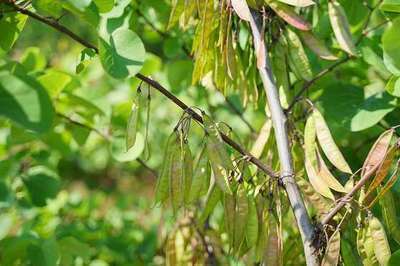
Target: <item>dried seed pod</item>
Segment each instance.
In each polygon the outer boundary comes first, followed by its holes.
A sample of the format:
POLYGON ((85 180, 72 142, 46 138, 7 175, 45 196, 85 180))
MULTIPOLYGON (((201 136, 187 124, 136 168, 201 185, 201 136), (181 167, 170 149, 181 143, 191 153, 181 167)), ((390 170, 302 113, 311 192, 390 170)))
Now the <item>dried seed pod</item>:
POLYGON ((334 266, 338 265, 338 263, 340 255, 340 231, 336 230, 332 235, 329 240, 326 249, 321 265, 324 266, 334 266))

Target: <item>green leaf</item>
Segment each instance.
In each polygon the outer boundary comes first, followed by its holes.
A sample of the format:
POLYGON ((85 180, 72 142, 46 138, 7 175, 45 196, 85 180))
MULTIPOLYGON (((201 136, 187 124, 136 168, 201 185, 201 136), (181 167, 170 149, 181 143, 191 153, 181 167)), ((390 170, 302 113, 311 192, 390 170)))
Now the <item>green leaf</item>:
POLYGON ((47 91, 52 98, 55 98, 59 96, 59 95, 67 86, 72 81, 72 77, 68 74, 63 72, 52 69, 47 69, 45 74, 41 75, 37 79, 47 91))
POLYGON ((331 122, 339 123, 346 128, 352 131, 360 131, 366 129, 375 125, 387 114, 392 111, 395 107, 396 100, 387 93, 379 93, 365 97, 363 89, 350 85, 338 83, 339 84, 325 88, 319 100, 324 110, 324 116, 331 122))
POLYGON ((31 77, 19 71, 13 75, 6 71, 0 71, 0 114, 7 117, 27 129, 40 133, 44 132, 50 129, 52 125, 54 116, 54 111, 52 103, 46 91, 38 81, 31 77))
POLYGON ((45 56, 43 55, 38 47, 28 47, 24 52, 20 60, 22 65, 24 66, 27 71, 35 71, 42 70, 46 67, 47 61, 45 56))
POLYGON ((352 119, 351 123, 351 127, 352 131, 360 131, 370 127, 378 123, 382 119, 383 119, 385 115, 393 111, 396 105, 396 101, 393 97, 386 93, 379 93, 369 97, 363 102, 355 116, 352 119))
POLYGON ((145 58, 145 51, 144 46, 137 34, 130 30, 121 28, 113 32, 107 41, 100 37, 99 46, 99 53, 101 62, 105 71, 113 77, 119 79, 125 78, 129 76, 133 76, 138 73, 143 65, 145 58))
POLYGON ((392 76, 387 83, 385 87, 385 90, 392 95, 398 97, 400 97, 400 77, 396 76, 392 76))
POLYGON ((0 48, 7 52, 8 51, 12 48, 19 35, 22 31, 25 25, 26 21, 28 17, 19 13, 14 12, 11 12, 4 14, 2 18, 0 20, 0 30, 1 34, 0 43, 0 48))
POLYGON ((114 0, 93 0, 96 5, 98 8, 100 13, 106 13, 112 10, 114 6, 114 0))
POLYGON ((87 8, 90 5, 92 0, 66 0, 66 2, 67 2, 76 8, 81 11, 84 11, 86 7, 87 8))
POLYGON ((47 16, 51 16, 57 18, 61 16, 62 15, 63 5, 62 1, 58 0, 33 0, 32 2, 32 6, 41 14, 47 16))
POLYGON ((132 147, 128 150, 126 150, 126 139, 123 137, 116 137, 111 140, 111 151, 112 157, 116 160, 120 162, 127 162, 132 161, 136 159, 140 156, 144 149, 144 139, 141 133, 138 132, 136 136, 136 140, 134 146, 132 147))
POLYGON ((386 266, 396 266, 400 265, 400 250, 395 251, 397 252, 392 253, 392 255, 390 257, 386 266))
POLYGON ((400 1, 398 0, 384 0, 380 6, 380 10, 390 12, 395 12, 400 13, 400 1))
POLYGON ((400 37, 400 18, 396 18, 393 22, 385 31, 382 38, 383 47, 384 55, 384 62, 389 71, 396 75, 400 75, 400 51, 399 47, 400 37))
POLYGON ((80 241, 73 237, 67 236, 69 237, 65 237, 58 241, 58 246, 59 246, 61 261, 60 259, 60 264, 61 266, 65 266, 74 265, 75 258, 80 257, 85 263, 89 260, 92 253, 92 250, 91 250, 89 245, 80 241))
POLYGON ((26 177, 24 177, 23 181, 27 189, 33 204, 37 206, 45 206, 47 199, 51 199, 56 197, 59 191, 60 187, 60 181, 56 178, 55 178, 54 174, 47 170, 41 167, 36 167, 38 168, 31 169, 26 177))

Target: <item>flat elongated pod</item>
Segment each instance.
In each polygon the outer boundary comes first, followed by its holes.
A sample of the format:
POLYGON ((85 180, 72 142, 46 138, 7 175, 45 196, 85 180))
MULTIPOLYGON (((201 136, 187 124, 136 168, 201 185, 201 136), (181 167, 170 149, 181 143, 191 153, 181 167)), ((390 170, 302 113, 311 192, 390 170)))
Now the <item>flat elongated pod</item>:
POLYGON ((312 79, 313 75, 309 61, 299 37, 297 35, 293 30, 287 29, 286 32, 286 38, 289 48, 289 60, 294 69, 295 74, 301 78, 308 81, 312 79))
POLYGON ((279 0, 280 2, 297 7, 307 7, 316 3, 311 0, 279 0))
POLYGON ((231 3, 233 8, 235 12, 241 19, 249 22, 251 17, 251 14, 248 6, 246 2, 246 0, 231 0, 231 3))
POLYGON ((352 172, 344 157, 337 146, 324 119, 319 111, 315 107, 313 110, 313 115, 315 122, 318 141, 324 153, 331 163, 338 169, 343 172, 352 174, 352 172))
POLYGON ((208 134, 207 141, 207 151, 210 162, 214 175, 216 182, 221 189, 225 193, 232 194, 232 193, 228 177, 229 171, 233 169, 233 165, 229 156, 226 150, 220 134, 218 130, 217 126, 211 119, 208 115, 204 115, 203 118, 205 129, 208 134))
POLYGON ((321 265, 322 266, 334 266, 338 265, 340 254, 340 231, 336 230, 332 235, 329 240, 326 249, 321 265))
POLYGON ((304 195, 306 200, 315 208, 320 216, 321 216, 327 213, 331 209, 331 205, 328 200, 327 200, 318 193, 316 191, 312 186, 312 185, 302 178, 299 178, 296 180, 299 187, 304 195))
POLYGON ((167 29, 169 29, 173 27, 179 20, 185 9, 185 0, 172 0, 171 2, 172 6, 168 23, 167 29))
POLYGON ((248 215, 246 229, 246 241, 248 245, 250 248, 254 246, 256 246, 258 238, 258 219, 256 206, 253 198, 249 197, 248 200, 248 215))
POLYGON ((330 20, 331 25, 338 43, 342 50, 353 56, 357 56, 357 50, 353 42, 349 24, 347 18, 346 14, 339 2, 335 1, 328 1, 328 12, 330 20))
POLYGON ((362 260, 363 265, 378 265, 378 262, 375 256, 374 245, 372 236, 369 229, 368 228, 368 224, 365 225, 358 229, 357 234, 357 248, 359 255, 362 260))
POLYGON ((174 149, 171 156, 171 170, 169 182, 169 196, 174 214, 176 214, 179 208, 183 205, 184 201, 184 182, 183 178, 184 170, 184 161, 181 138, 179 137, 177 140, 179 149, 174 149))
POLYGON ((318 56, 323 59, 328 60, 336 60, 339 58, 333 54, 332 53, 325 45, 322 41, 317 38, 311 31, 302 31, 298 34, 300 34, 302 40, 308 48, 309 48, 318 56))
POLYGON ((269 118, 264 124, 261 129, 259 134, 254 144, 253 145, 250 153, 257 158, 260 158, 261 155, 267 142, 271 132, 272 126, 272 122, 269 118))
POLYGON ((246 191, 243 185, 239 185, 236 195, 235 218, 234 234, 234 238, 233 247, 234 253, 237 253, 239 251, 242 244, 245 238, 246 227, 246 223, 248 216, 248 200, 246 191))
POLYGON ((319 151, 317 149, 317 154, 318 172, 318 176, 320 176, 330 188, 336 191, 341 192, 346 192, 345 188, 341 184, 332 174, 326 165, 319 151))
POLYGON ((220 188, 216 185, 215 181, 212 181, 209 189, 207 193, 205 204, 200 220, 202 224, 212 212, 219 201, 220 201, 223 194, 220 188))
POLYGON ((375 255, 380 265, 384 266, 385 265, 386 265, 390 257, 391 253, 389 245, 386 234, 382 225, 379 220, 375 217, 372 217, 369 221, 368 228, 373 239, 374 249, 375 255))
POLYGON ((389 129, 381 134, 372 147, 369 152, 365 161, 364 162, 361 174, 362 177, 372 169, 376 168, 377 166, 381 164, 385 157, 391 141, 393 136, 394 131, 393 129, 389 129))
POLYGON ((171 175, 172 157, 176 153, 179 148, 179 143, 177 139, 177 135, 174 131, 168 138, 164 156, 164 161, 160 175, 158 178, 156 187, 155 198, 155 203, 164 203, 167 198, 168 198, 169 194, 169 184, 171 175))
POLYGON ((389 189, 383 196, 380 200, 380 204, 382 208, 382 215, 384 219, 386 226, 389 231, 389 235, 399 244, 400 244, 400 225, 398 221, 397 216, 396 207, 392 192, 389 189))
POLYGON ((128 150, 135 145, 137 132, 138 124, 140 109, 140 102, 139 100, 135 98, 132 104, 131 111, 128 119, 126 133, 126 150, 128 150))
POLYGON ((182 153, 183 152, 183 180, 184 200, 185 204, 189 204, 190 202, 190 195, 192 182, 193 174, 193 159, 192 154, 190 150, 189 145, 185 143, 184 146, 182 153))
POLYGON ((204 146, 201 151, 197 159, 196 166, 195 164, 193 175, 189 197, 189 202, 193 202, 197 200, 202 195, 203 190, 204 192, 204 188, 209 186, 209 181, 208 162, 208 158, 205 146, 204 146))
POLYGON ((177 258, 175 240, 176 242, 175 234, 176 233, 172 232, 168 235, 168 237, 166 245, 166 251, 165 249, 166 255, 166 265, 170 266, 177 265, 177 258))
POLYGON ((273 0, 268 0, 267 3, 276 14, 288 23, 294 27, 300 30, 306 31, 311 29, 311 25, 303 18, 295 12, 292 8, 288 6, 273 0))
POLYGON ((282 259, 282 250, 281 243, 279 235, 279 229, 278 224, 274 216, 270 215, 269 219, 268 230, 268 237, 266 250, 264 256, 264 261, 265 265, 277 266, 281 265, 282 259))
POLYGON ((384 160, 381 163, 378 169, 374 178, 369 186, 364 199, 365 204, 367 204, 371 201, 372 197, 372 194, 378 187, 383 181, 388 174, 390 170, 390 168, 393 162, 395 154, 396 154, 396 146, 392 146, 388 151, 385 156, 384 160))
POLYGON ((235 229, 235 216, 236 200, 235 195, 232 195, 226 194, 223 196, 224 200, 224 221, 225 231, 227 232, 229 241, 230 248, 232 248, 234 243, 235 229))
POLYGON ((334 196, 330 190, 329 187, 323 179, 318 176, 315 169, 311 164, 307 157, 305 159, 305 167, 307 174, 308 177, 311 184, 315 190, 316 191, 323 196, 333 200, 335 199, 334 196))

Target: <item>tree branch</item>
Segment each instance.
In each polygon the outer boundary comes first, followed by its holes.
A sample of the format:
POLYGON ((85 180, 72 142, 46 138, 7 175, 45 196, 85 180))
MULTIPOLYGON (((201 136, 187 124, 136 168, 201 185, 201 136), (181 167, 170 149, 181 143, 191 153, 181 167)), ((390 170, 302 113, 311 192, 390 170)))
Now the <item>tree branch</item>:
POLYGON ((338 203, 321 221, 321 225, 326 225, 341 209, 342 208, 348 203, 357 191, 361 189, 363 185, 367 182, 377 169, 379 166, 379 164, 375 165, 370 171, 366 173, 352 189, 346 195, 342 197, 338 203))
MULTIPOLYGON (((98 53, 98 48, 94 45, 83 39, 74 33, 64 26, 60 24, 56 21, 52 19, 45 18, 40 15, 30 11, 26 9, 21 8, 15 4, 11 4, 15 9, 17 11, 50 26, 59 31, 65 34, 81 44, 86 47, 92 49, 98 53)), ((190 114, 196 120, 201 123, 203 123, 201 116, 188 106, 176 97, 170 92, 165 88, 157 82, 139 73, 135 75, 139 79, 148 84, 153 88, 157 90, 173 102, 182 109, 190 114)), ((226 135, 221 132, 221 136, 225 143, 244 156, 245 156, 255 165, 262 171, 268 175, 275 178, 279 176, 272 168, 262 162, 258 159, 252 155, 240 145, 226 135)))
MULTIPOLYGON (((253 36, 254 50, 256 54, 258 70, 265 90, 273 124, 278 152, 281 166, 281 170, 280 174, 282 183, 285 189, 295 217, 300 234, 302 238, 304 251, 307 265, 310 266, 319 265, 316 249, 312 244, 314 232, 314 228, 310 221, 308 214, 299 190, 295 181, 287 129, 286 124, 287 119, 283 111, 280 101, 274 78, 270 67, 267 49, 264 40, 264 33, 261 28, 262 23, 260 15, 255 11, 251 11, 250 20, 250 24, 253 36)), ((247 1, 242 0, 245 6, 247 1)))

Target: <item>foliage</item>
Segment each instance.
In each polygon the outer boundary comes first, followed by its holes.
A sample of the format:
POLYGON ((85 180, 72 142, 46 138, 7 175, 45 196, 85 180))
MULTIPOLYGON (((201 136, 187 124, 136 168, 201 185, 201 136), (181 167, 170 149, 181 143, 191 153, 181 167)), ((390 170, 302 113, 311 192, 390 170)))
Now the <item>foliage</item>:
POLYGON ((290 0, 206 0, 202 1, 166 0, 143 1, 139 0, 2 0, 0 5, 0 260, 2 265, 135 265, 237 264, 298 265, 305 262, 301 237, 286 193, 285 172, 280 176, 282 150, 276 148, 283 136, 289 138, 296 182, 305 201, 308 215, 314 219, 313 246, 322 265, 397 265, 399 260, 400 230, 397 201, 400 196, 398 181, 399 153, 398 125, 400 88, 400 2, 394 0, 332 1, 290 0), (270 95, 264 93, 263 67, 272 77, 287 119, 288 137, 273 131, 276 121, 270 95), (266 53, 255 39, 254 24, 262 33, 262 42, 267 48, 266 53))

